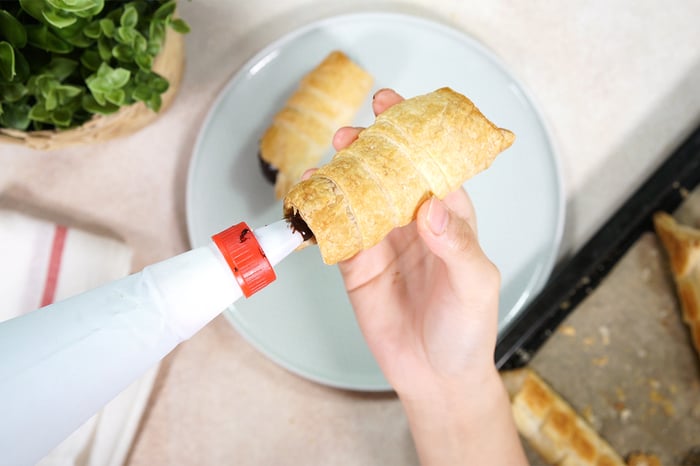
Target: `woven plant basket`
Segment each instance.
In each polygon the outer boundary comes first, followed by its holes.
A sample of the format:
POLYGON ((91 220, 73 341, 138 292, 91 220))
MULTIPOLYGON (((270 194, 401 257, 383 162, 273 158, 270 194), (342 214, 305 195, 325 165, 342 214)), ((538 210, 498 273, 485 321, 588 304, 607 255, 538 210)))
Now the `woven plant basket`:
POLYGON ((89 144, 102 142, 133 133, 144 127, 154 120, 169 107, 179 87, 184 67, 184 39, 182 35, 168 28, 162 48, 154 60, 152 69, 169 81, 169 88, 162 96, 162 105, 158 113, 154 112, 141 102, 136 103, 122 108, 113 114, 107 115, 96 115, 81 125, 71 129, 61 130, 22 131, 13 129, 0 128, 0 143, 13 143, 40 150, 50 150, 72 146, 89 144))

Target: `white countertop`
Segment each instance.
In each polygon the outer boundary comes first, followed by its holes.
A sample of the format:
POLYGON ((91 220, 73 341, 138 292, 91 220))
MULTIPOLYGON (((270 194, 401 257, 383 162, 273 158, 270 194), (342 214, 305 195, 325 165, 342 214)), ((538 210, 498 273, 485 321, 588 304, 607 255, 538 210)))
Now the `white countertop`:
MULTIPOLYGON (((271 41, 309 21, 340 13, 371 10, 399 11, 435 19, 469 33, 495 52, 529 90, 549 127, 559 158, 568 202, 563 253, 580 246, 614 210, 700 121, 700 2, 689 0, 667 3, 649 0, 547 2, 422 0, 401 3, 316 0, 180 1, 179 12, 193 29, 186 39, 187 66, 180 91, 172 107, 149 127, 129 137, 99 145, 44 153, 9 145, 0 145, 0 192, 3 197, 110 230, 134 249, 133 270, 184 251, 189 247, 185 223, 185 186, 188 164, 199 129, 217 93, 244 62, 271 41)), ((392 395, 355 394, 319 386, 286 372, 250 348, 221 317, 167 358, 128 464, 258 464, 416 464, 401 407, 392 395)))

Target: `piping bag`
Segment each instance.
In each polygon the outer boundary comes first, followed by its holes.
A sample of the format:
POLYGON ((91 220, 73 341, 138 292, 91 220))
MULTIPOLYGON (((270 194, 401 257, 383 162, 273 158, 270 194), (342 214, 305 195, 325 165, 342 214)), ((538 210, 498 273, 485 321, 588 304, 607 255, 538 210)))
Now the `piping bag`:
POLYGON ((213 236, 210 244, 146 267, 142 271, 0 324, 0 463, 19 466, 35 464, 108 402, 181 343, 188 339, 242 296, 248 297, 266 286, 276 278, 273 267, 295 250, 305 239, 302 233, 294 230, 285 219, 253 231, 244 223, 237 224, 213 236))

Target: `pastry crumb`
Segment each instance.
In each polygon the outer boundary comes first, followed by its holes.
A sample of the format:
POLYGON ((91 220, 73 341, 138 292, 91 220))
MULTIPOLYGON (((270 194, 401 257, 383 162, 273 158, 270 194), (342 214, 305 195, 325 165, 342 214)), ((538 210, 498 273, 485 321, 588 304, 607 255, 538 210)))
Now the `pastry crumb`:
POLYGON ((626 408, 619 412, 619 415, 621 422, 625 423, 630 419, 632 414, 630 410, 626 408))
POLYGON ((649 394, 649 398, 651 402, 656 404, 660 406, 666 416, 671 417, 675 416, 675 407, 672 401, 667 398, 659 392, 656 388, 652 388, 649 394))
POLYGON ((559 328, 559 332, 563 334, 564 335, 572 337, 576 336, 576 328, 570 325, 563 325, 559 328))
POLYGON ((593 364, 598 367, 604 367, 608 365, 609 360, 608 356, 600 356, 602 357, 594 358, 592 361, 593 364))

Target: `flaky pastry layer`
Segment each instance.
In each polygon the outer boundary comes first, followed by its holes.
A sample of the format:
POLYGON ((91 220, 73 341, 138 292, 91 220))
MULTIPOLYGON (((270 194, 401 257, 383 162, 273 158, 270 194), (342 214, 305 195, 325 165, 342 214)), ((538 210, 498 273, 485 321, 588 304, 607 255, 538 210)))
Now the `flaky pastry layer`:
POLYGON ((529 368, 502 372, 502 378, 511 398, 511 403, 514 419, 519 432, 542 457, 550 464, 561 466, 575 465, 580 466, 625 466, 623 460, 613 449, 557 392, 529 368))
POLYGON ((289 97, 284 106, 275 116, 260 141, 260 157, 278 170, 275 188, 276 198, 282 198, 293 184, 297 182, 305 170, 316 166, 329 147, 334 133, 339 128, 350 124, 370 90, 373 82, 372 76, 355 63, 341 51, 333 51, 315 68, 303 77, 294 93, 289 97))
POLYGON ((498 154, 510 146, 514 140, 513 132, 499 128, 489 121, 467 97, 448 88, 442 88, 433 92, 406 100, 390 108, 377 117, 375 123, 361 132, 357 140, 336 154, 331 162, 317 171, 308 179, 295 185, 284 199, 284 216, 300 215, 314 235, 324 261, 331 264, 347 259, 379 242, 393 229, 407 224, 413 220, 420 204, 432 196, 442 198, 459 187, 468 179, 490 166, 498 154))
POLYGON ((671 270, 675 281, 684 321, 690 329, 693 343, 696 350, 700 355, 700 229, 693 228, 688 226, 679 224, 672 216, 664 212, 657 212, 653 217, 655 229, 668 254, 671 270))

